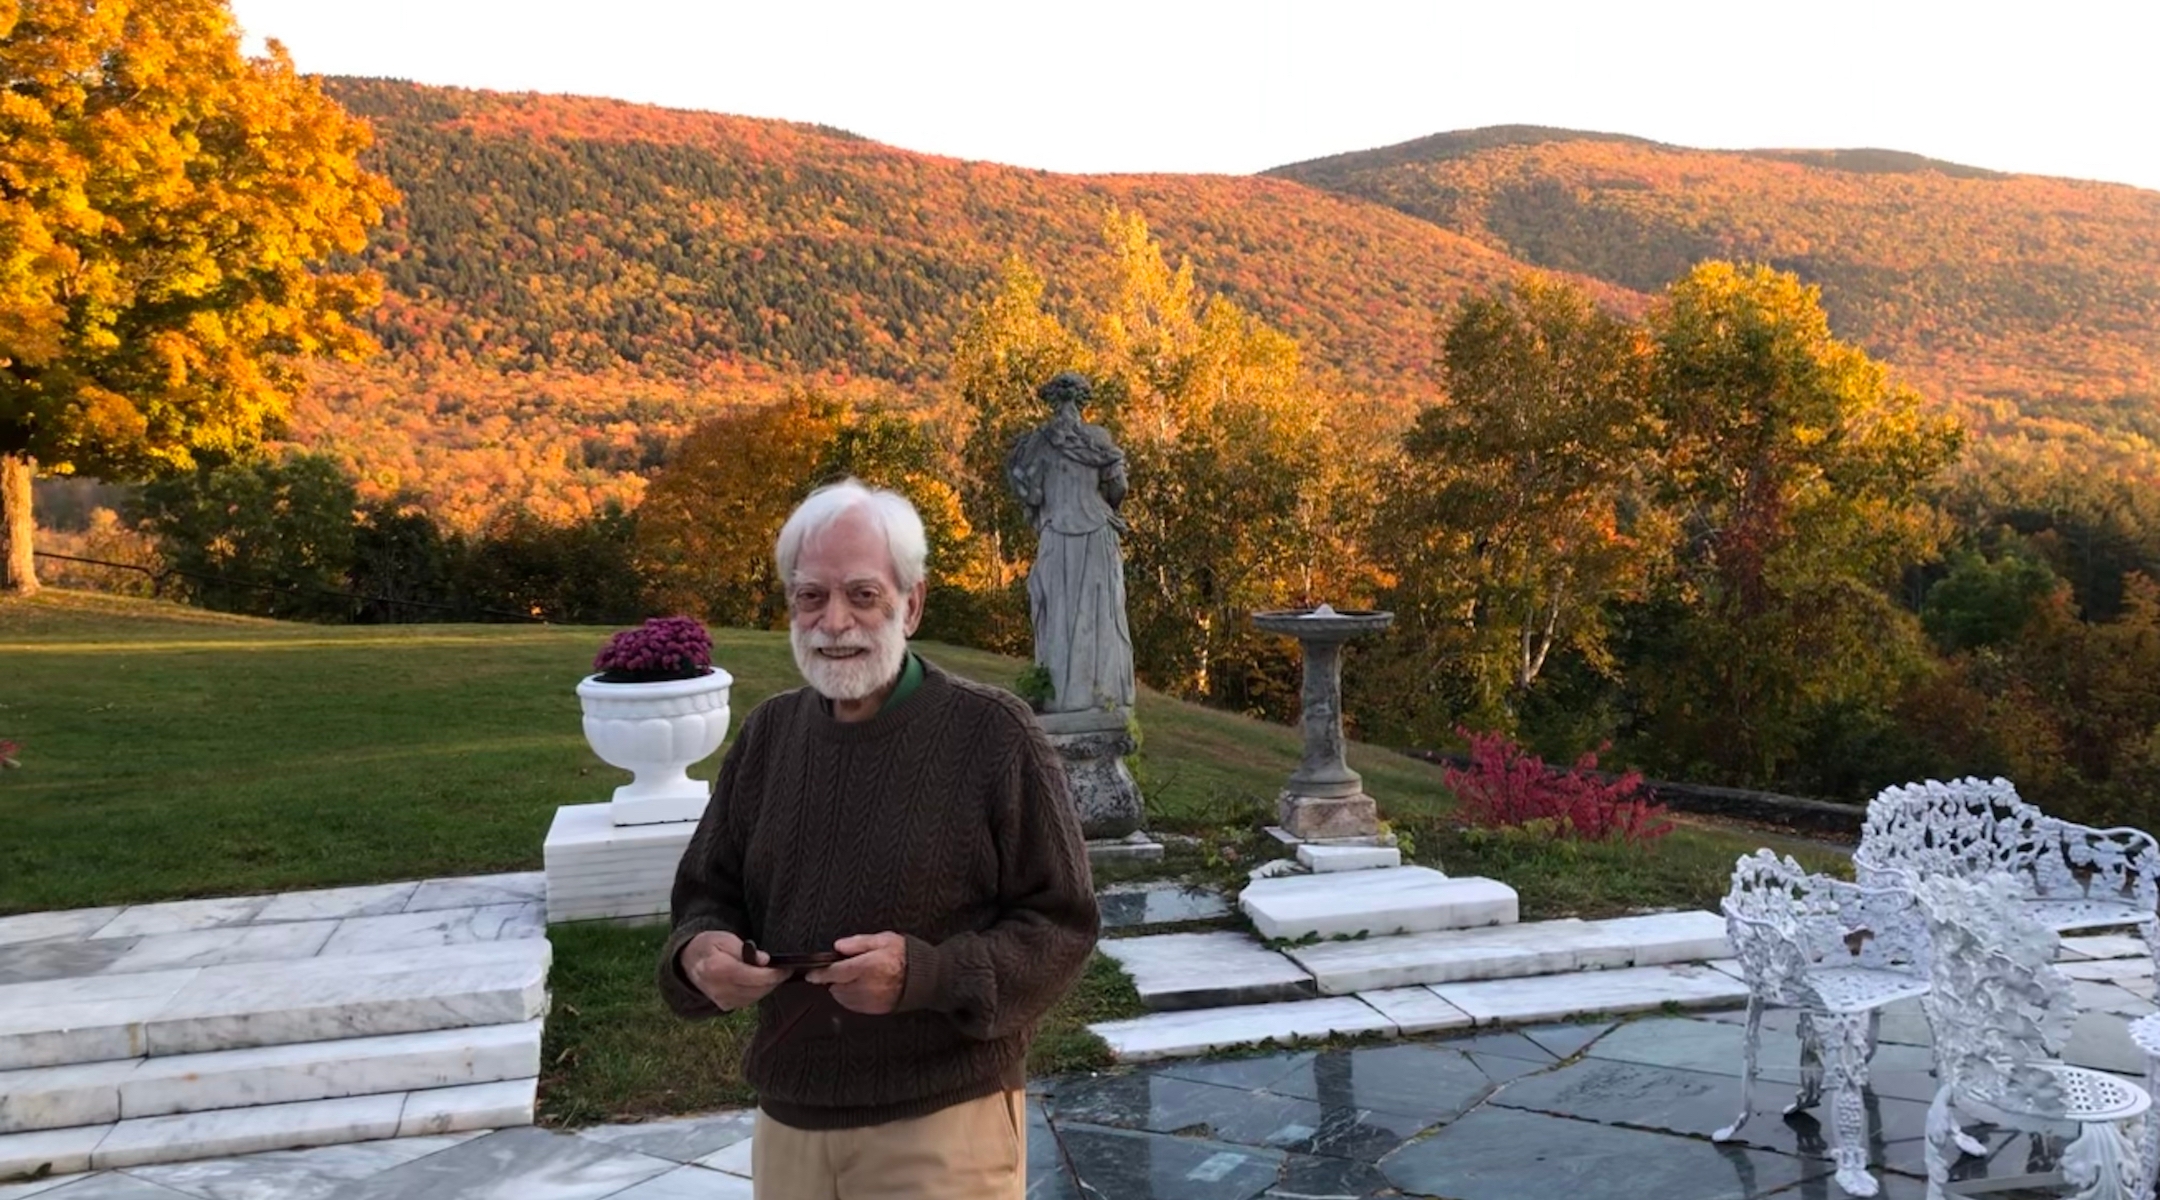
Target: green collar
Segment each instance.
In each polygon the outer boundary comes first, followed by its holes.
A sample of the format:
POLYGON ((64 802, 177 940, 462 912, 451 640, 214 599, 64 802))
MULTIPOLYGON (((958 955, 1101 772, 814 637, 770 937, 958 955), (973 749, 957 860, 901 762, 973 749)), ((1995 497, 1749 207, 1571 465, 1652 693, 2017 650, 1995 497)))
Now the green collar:
POLYGON ((922 683, 924 676, 924 669, 920 658, 911 651, 907 654, 898 683, 879 711, 895 708, 912 695, 922 683))

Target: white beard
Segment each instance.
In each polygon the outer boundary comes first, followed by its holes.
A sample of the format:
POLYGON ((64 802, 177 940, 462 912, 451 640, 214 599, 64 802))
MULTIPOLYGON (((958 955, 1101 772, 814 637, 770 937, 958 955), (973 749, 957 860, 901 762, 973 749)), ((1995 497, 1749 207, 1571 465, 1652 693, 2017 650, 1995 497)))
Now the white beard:
POLYGON ((898 621, 889 621, 877 635, 866 635, 858 630, 836 638, 819 630, 807 634, 790 624, 790 645, 799 672, 818 693, 833 701, 855 701, 864 699, 897 680, 906 651, 906 633, 898 621), (829 648, 857 648, 866 652, 835 660, 817 652, 829 648))

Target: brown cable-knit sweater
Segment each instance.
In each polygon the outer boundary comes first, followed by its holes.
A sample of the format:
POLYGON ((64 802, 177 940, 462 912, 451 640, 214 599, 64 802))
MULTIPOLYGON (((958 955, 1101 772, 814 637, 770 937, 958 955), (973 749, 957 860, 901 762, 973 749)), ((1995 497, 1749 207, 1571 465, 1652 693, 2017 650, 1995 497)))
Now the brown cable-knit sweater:
POLYGON ((1083 969, 1100 929, 1085 847, 1059 758, 1023 704, 1009 693, 961 680, 926 662, 923 682, 912 695, 863 722, 839 723, 808 687, 773 697, 752 711, 723 761, 706 814, 682 858, 672 896, 673 931, 659 963, 660 988, 673 1010, 691 1018, 719 1012, 682 974, 677 956, 699 931, 730 931, 773 953, 827 950, 841 937, 894 931, 907 939, 907 976, 897 1011, 878 1017, 848 1012, 821 987, 791 979, 763 1001, 757 1033, 746 1054, 745 1073, 768 1116, 799 1129, 851 1128, 914 1117, 1022 1084, 1033 1027, 1083 969))

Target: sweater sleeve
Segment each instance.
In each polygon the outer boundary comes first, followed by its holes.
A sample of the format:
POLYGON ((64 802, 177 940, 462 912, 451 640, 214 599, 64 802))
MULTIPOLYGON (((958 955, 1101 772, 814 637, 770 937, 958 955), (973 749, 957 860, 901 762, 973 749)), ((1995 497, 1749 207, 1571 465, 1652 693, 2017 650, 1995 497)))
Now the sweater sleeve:
POLYGON ((899 1011, 928 1010, 946 1014, 966 1036, 983 1040, 1002 1039, 1032 1026, 1058 1001, 1083 970, 1099 935, 1099 917, 1084 839, 1062 765, 1046 736, 1026 716, 1017 716, 1014 735, 991 778, 996 841, 1001 861, 1000 916, 988 929, 954 936, 934 945, 914 936, 907 937, 907 968, 899 1011))
POLYGON ((760 733, 752 713, 722 761, 707 807, 680 861, 671 893, 671 934, 663 946, 658 964, 658 984, 664 1000, 676 1014, 690 1018, 716 1017, 723 1012, 688 979, 679 962, 680 953, 697 934, 714 930, 744 936, 747 924, 742 885, 743 843, 740 809, 743 805, 744 763, 760 733))

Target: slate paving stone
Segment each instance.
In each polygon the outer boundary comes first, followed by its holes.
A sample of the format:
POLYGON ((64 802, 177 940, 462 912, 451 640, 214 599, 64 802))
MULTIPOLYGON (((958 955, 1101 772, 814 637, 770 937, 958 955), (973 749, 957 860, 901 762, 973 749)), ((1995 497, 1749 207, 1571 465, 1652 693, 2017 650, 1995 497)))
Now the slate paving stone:
POLYGON ((1098 891, 1097 898, 1102 926, 1107 930, 1216 919, 1228 916, 1233 911, 1229 901, 1221 894, 1206 888, 1172 881, 1110 885, 1098 891))
MULTIPOLYGON (((1586 1056, 1740 1077, 1744 1069, 1744 1028, 1727 1022, 1692 1018, 1651 1018, 1628 1023, 1595 1042, 1586 1052, 1586 1056)), ((1879 1045, 1869 1070, 1869 1088, 1880 1097, 1931 1102, 1937 1088, 1932 1072, 1933 1054, 1928 1047, 1884 1043, 1879 1045)), ((1789 1093, 1799 1079, 1799 1042, 1796 1034, 1764 1030, 1759 1053, 1760 1079, 1789 1093)))
POLYGON ((1094 1088, 1074 1088, 1058 1099, 1055 1110, 1057 1124, 1078 1123, 1210 1139, 1221 1142, 1312 1155, 1377 1160, 1434 1123, 1438 1117, 1376 1111, 1368 1107, 1204 1084, 1162 1075, 1137 1073, 1101 1079, 1094 1088))
MULTIPOLYGON (((1736 1117, 1741 1088, 1735 1077, 1587 1058, 1575 1064, 1510 1086, 1495 1098, 1494 1104, 1616 1125, 1706 1137, 1736 1117)), ((1736 1139, 1752 1147, 1817 1158, 1828 1158, 1826 1108, 1785 1118, 1781 1111, 1792 1095, 1788 1089, 1757 1086, 1750 1120, 1736 1139)), ((1865 1096, 1870 1163, 1876 1166, 1917 1174, 1924 1171, 1925 1102, 1865 1096)), ((2007 1132, 1988 1134, 1996 1146, 2009 1139, 2007 1132)))
POLYGON ((1557 1056, 1520 1032, 1508 1031, 1453 1038, 1433 1043, 1450 1049, 1478 1054, 1520 1059, 1536 1063, 1547 1064, 1557 1061, 1557 1056))
POLYGON ((1063 1123, 1059 1134, 1084 1196, 1092 1200, 1251 1200, 1275 1185, 1287 1156, 1283 1152, 1203 1140, 1063 1123))
POLYGON ((1285 1162, 1279 1180, 1262 1195, 1271 1200, 1364 1200, 1368 1197, 1397 1195, 1392 1183, 1374 1166, 1366 1162, 1305 1156, 1292 1154, 1285 1162))
POLYGON ((1462 1114, 1493 1090, 1494 1082, 1469 1057, 1440 1045, 1403 1045, 1323 1051, 1265 1088, 1269 1093, 1317 1102, 1327 1108, 1376 1111, 1421 1118, 1427 1126, 1462 1114))
POLYGON ((1557 1058, 1564 1060, 1582 1052, 1591 1044, 1615 1028, 1617 1023, 1608 1021, 1577 1024, 1560 1024, 1531 1027, 1519 1031, 1522 1035, 1557 1058))
POLYGON ((1247 1089, 1264 1089, 1310 1062, 1315 1056, 1313 1051, 1268 1054, 1264 1056, 1213 1060, 1177 1060, 1149 1068, 1156 1073, 1193 1081, 1247 1089))
POLYGON ((654 1156, 618 1150, 598 1141, 528 1127, 502 1130, 385 1171, 340 1192, 337 1200, 413 1200, 456 1197, 460 1200, 602 1200, 646 1180, 677 1169, 680 1165, 654 1156))
POLYGON ((1665 1134, 1626 1129, 1501 1107, 1487 1106, 1402 1149, 1379 1165, 1388 1179, 1405 1193, 1461 1200, 1520 1200, 1532 1196, 1587 1200, 1754 1200, 1831 1171, 1828 1163, 1665 1134))

